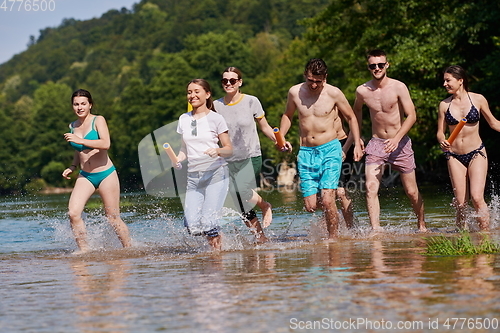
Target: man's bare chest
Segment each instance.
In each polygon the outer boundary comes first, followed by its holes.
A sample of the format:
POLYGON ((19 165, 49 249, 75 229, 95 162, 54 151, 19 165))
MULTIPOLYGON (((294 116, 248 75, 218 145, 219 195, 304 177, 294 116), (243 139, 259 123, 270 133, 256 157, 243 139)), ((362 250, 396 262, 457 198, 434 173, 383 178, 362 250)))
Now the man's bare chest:
POLYGON ((387 113, 391 113, 398 110, 398 95, 390 91, 386 92, 381 90, 376 90, 374 91, 369 91, 364 98, 365 103, 371 111, 376 112, 387 113))

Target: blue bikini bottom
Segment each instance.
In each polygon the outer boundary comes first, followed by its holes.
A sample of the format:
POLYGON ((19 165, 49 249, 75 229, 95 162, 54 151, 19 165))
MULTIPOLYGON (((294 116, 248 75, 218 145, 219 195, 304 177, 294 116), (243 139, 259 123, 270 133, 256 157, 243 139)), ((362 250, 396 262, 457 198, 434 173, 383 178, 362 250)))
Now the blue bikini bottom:
POLYGON ((91 173, 80 170, 80 174, 92 183, 92 185, 96 188, 98 188, 102 181, 106 178, 113 172, 117 169, 115 167, 114 165, 109 168, 109 169, 99 172, 98 172, 91 173))

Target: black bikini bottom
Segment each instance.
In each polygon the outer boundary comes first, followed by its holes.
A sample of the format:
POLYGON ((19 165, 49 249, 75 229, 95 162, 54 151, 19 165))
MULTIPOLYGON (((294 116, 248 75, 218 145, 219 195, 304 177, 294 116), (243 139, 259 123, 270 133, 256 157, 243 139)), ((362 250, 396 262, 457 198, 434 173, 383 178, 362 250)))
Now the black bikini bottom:
POLYGON ((468 167, 470 163, 478 154, 486 158, 486 155, 480 150, 484 148, 484 144, 482 143, 481 143, 480 147, 468 153, 464 154, 457 154, 452 152, 446 151, 445 150, 444 154, 447 160, 448 159, 452 156, 461 162, 465 167, 468 167))

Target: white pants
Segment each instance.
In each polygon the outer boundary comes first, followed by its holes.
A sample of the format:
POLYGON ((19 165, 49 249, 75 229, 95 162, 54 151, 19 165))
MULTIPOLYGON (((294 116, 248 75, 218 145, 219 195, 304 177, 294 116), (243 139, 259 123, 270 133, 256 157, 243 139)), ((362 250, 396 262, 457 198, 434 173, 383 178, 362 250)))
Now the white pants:
POLYGON ((194 235, 206 235, 214 237, 218 235, 219 225, 219 221, 222 214, 222 208, 228 192, 229 180, 229 174, 227 165, 225 165, 213 170, 196 172, 188 172, 186 193, 184 205, 185 221, 185 225, 190 233, 194 235))

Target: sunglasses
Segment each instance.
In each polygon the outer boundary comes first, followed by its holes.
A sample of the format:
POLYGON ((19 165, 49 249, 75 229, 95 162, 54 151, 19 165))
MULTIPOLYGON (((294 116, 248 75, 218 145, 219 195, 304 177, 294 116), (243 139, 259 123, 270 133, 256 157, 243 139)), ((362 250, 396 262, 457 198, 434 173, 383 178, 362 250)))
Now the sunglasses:
POLYGON ((223 85, 227 85, 229 82, 232 86, 233 85, 237 82, 240 80, 238 79, 232 78, 230 79, 224 78, 220 80, 223 85))
POLYGON ((374 70, 378 67, 379 69, 383 69, 386 66, 387 62, 384 63, 370 64, 368 66, 369 69, 374 70))
POLYGON ((195 119, 191 121, 192 132, 192 136, 197 136, 197 123, 196 119, 195 119))

